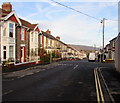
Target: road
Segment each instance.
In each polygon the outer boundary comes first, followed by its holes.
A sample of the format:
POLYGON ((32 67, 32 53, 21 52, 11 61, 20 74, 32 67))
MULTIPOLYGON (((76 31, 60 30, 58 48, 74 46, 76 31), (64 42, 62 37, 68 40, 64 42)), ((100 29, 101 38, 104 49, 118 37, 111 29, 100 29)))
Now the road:
POLYGON ((81 61, 67 61, 59 62, 57 65, 57 66, 51 68, 40 72, 34 73, 31 75, 26 76, 22 78, 18 78, 14 77, 15 79, 11 81, 4 81, 3 79, 3 101, 97 101, 97 99, 95 83, 94 68, 98 67, 102 67, 111 66, 111 65, 99 63, 91 62, 89 62, 85 60, 81 61))

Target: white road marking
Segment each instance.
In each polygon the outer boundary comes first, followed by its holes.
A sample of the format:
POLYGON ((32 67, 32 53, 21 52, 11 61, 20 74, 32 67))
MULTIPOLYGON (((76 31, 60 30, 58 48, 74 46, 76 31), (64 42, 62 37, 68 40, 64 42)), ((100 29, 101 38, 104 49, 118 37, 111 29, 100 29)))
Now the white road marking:
POLYGON ((114 94, 119 95, 120 93, 120 92, 116 92, 112 91, 111 94, 114 94))
POLYGON ((25 75, 31 75, 35 73, 29 73, 25 75))
POLYGON ((65 65, 71 66, 74 64, 57 64, 60 65, 64 65, 67 66, 65 65))
POLYGON ((75 69, 79 66, 77 64, 73 69, 75 69))
POLYGON ((9 90, 9 91, 2 94, 3 95, 9 94, 9 93, 13 92, 13 90, 9 90))
POLYGON ((15 79, 3 79, 3 81, 13 81, 15 79))
POLYGON ((22 78, 26 75, 21 75, 23 76, 17 77, 18 78, 22 78))

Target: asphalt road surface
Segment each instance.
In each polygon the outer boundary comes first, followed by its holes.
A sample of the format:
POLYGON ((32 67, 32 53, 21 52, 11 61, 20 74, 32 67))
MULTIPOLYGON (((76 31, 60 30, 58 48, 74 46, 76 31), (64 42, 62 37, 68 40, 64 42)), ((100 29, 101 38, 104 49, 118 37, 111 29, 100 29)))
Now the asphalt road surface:
POLYGON ((57 66, 50 68, 52 69, 47 69, 43 71, 37 73, 31 74, 33 75, 26 76, 22 78, 18 78, 11 81, 3 81, 3 96, 2 100, 5 101, 97 101, 96 90, 95 85, 94 72, 94 68, 99 67, 105 67, 109 65, 107 64, 97 63, 93 62, 89 62, 85 60, 81 61, 67 61, 59 62, 57 65, 57 66))

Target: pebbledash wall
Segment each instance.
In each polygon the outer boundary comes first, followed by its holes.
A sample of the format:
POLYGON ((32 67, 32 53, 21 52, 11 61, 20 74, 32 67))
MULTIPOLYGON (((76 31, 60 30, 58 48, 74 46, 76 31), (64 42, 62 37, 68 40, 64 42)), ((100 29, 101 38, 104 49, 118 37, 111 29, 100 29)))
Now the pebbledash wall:
POLYGON ((115 53, 115 66, 117 71, 120 72, 120 1, 118 4, 118 34, 119 32, 117 39, 116 40, 115 53))

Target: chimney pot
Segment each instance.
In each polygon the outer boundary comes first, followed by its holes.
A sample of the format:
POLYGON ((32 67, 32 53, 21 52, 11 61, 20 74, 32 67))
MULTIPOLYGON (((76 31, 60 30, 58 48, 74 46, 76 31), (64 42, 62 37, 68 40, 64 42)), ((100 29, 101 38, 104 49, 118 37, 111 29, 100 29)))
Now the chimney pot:
POLYGON ((8 12, 11 12, 12 10, 12 4, 11 6, 10 2, 6 2, 8 3, 3 3, 2 5, 2 9, 8 12))

